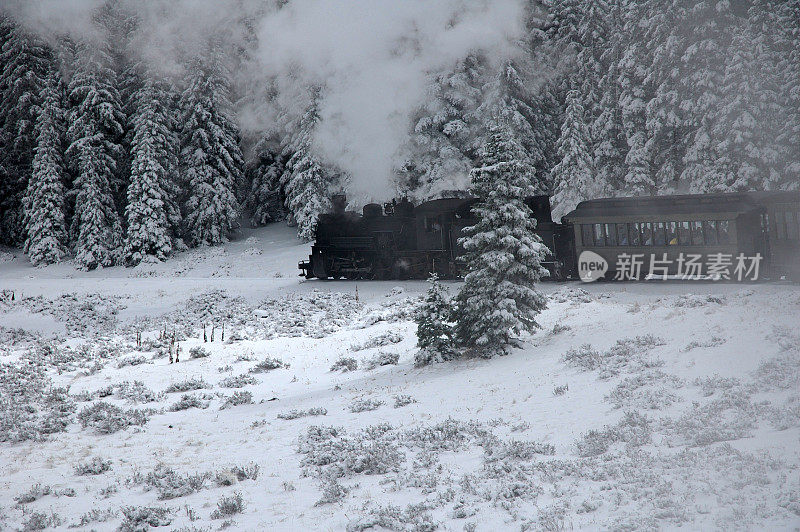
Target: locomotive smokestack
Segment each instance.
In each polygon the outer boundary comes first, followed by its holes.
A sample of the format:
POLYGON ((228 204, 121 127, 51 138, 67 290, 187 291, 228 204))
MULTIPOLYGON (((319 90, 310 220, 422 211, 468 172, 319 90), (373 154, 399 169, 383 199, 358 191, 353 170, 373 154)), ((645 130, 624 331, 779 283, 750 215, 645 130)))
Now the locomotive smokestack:
POLYGON ((332 197, 332 208, 334 214, 344 214, 347 204, 347 200, 346 195, 342 194, 337 194, 332 197))

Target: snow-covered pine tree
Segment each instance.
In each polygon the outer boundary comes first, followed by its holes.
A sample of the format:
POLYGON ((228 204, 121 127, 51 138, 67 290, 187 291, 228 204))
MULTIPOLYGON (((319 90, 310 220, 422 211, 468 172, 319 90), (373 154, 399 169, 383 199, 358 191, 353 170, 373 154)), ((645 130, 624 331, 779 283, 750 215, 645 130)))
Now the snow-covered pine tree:
POLYGON ((712 114, 713 123, 710 133, 712 144, 709 151, 716 156, 709 171, 697 176, 691 184, 693 192, 726 192, 756 190, 762 189, 766 183, 780 183, 780 155, 775 141, 778 136, 781 112, 778 103, 778 75, 772 68, 770 54, 745 25, 736 30, 727 59, 720 100, 716 112, 712 114))
POLYGON ((284 154, 289 157, 280 180, 286 199, 286 206, 291 216, 291 221, 296 224, 299 238, 305 241, 313 240, 319 215, 330 210, 330 188, 336 179, 336 174, 321 163, 315 154, 312 146, 314 130, 319 120, 318 107, 319 90, 313 89, 311 93, 311 101, 300 120, 296 134, 284 150, 284 154))
POLYGON ((468 175, 479 154, 470 141, 476 136, 477 124, 474 115, 482 96, 482 88, 487 82, 486 59, 477 54, 470 54, 455 65, 453 69, 436 75, 431 81, 424 102, 412 117, 413 128, 407 150, 412 154, 400 171, 398 187, 402 192, 420 201, 453 194, 454 191, 463 191, 468 185, 468 175))
MULTIPOLYGON (((620 93, 619 97, 622 126, 627 145, 627 153, 625 157, 625 168, 624 183, 622 187, 626 194, 639 195, 652 195, 657 193, 658 187, 653 174, 651 155, 648 150, 646 120, 646 103, 653 98, 654 89, 648 81, 649 50, 646 42, 637 38, 629 38, 624 43, 620 55, 618 78, 620 93)), ((646 25, 646 21, 643 17, 644 3, 627 2, 623 4, 623 34, 629 36, 638 35, 646 25)))
POLYGON ((689 134, 675 140, 680 144, 687 140, 683 160, 684 166, 680 180, 693 191, 720 190, 725 188, 725 178, 716 165, 719 155, 715 150, 717 146, 713 139, 718 110, 723 102, 721 91, 724 81, 726 58, 730 52, 730 44, 733 31, 739 21, 733 12, 734 8, 730 2, 714 1, 695 2, 688 0, 675 0, 681 15, 679 28, 675 31, 687 35, 686 46, 681 49, 677 64, 671 67, 679 72, 677 89, 681 99, 680 107, 683 112, 684 127, 689 134))
POLYGON ((173 230, 178 212, 175 198, 171 196, 171 185, 175 180, 175 158, 179 148, 170 110, 168 93, 164 81, 151 78, 146 79, 143 86, 137 93, 135 110, 132 116, 133 135, 131 143, 131 174, 127 192, 127 203, 125 214, 127 225, 124 253, 126 264, 135 265, 148 256, 164 261, 172 252, 173 230))
POLYGON ((755 29, 774 33, 773 49, 777 64, 777 70, 781 75, 779 93, 782 110, 779 122, 781 129, 777 139, 778 146, 781 151, 781 160, 783 167, 780 182, 767 184, 770 188, 781 189, 800 189, 800 158, 798 154, 800 143, 800 0, 766 0, 753 2, 751 20, 760 14, 765 23, 761 28, 755 23, 755 29))
POLYGON ((588 142, 589 132, 585 121, 583 109, 579 101, 580 97, 578 91, 574 90, 568 94, 565 114, 558 145, 558 153, 559 161, 552 171, 555 187, 553 197, 554 209, 554 217, 558 219, 573 209, 581 201, 602 197, 604 192, 603 184, 599 182, 594 172, 593 163, 588 142))
POLYGON ((430 285, 425 297, 415 312, 414 319, 417 326, 417 345, 420 349, 415 356, 415 366, 423 366, 435 362, 445 361, 455 357, 455 352, 453 339, 452 308, 452 302, 447 290, 438 280, 438 276, 434 272, 428 280, 430 285))
POLYGON ((199 60, 193 61, 189 67, 189 79, 183 95, 183 107, 187 110, 183 123, 182 162, 188 186, 188 197, 185 207, 185 220, 188 243, 193 246, 206 245, 217 245, 227 241, 228 236, 238 225, 240 210, 235 194, 236 186, 242 178, 244 165, 236 128, 230 117, 229 82, 219 54, 212 52, 205 63, 199 60))
POLYGON ((611 194, 624 190, 626 170, 625 161, 628 150, 627 140, 624 132, 620 99, 621 91, 619 75, 621 58, 628 40, 624 32, 623 0, 608 0, 608 10, 604 18, 605 44, 601 45, 599 60, 602 70, 599 79, 599 90, 600 94, 599 111, 592 124, 591 129, 594 150, 593 157, 598 179, 611 194))
POLYGON ((285 199, 280 186, 280 179, 283 172, 283 161, 279 154, 278 143, 269 136, 261 139, 255 146, 253 158, 247 169, 250 179, 250 190, 247 200, 247 206, 250 212, 252 226, 261 226, 271 222, 283 219, 286 215, 283 206, 285 199))
POLYGON ((116 88, 114 71, 110 68, 110 58, 101 44, 85 44, 80 45, 79 64, 68 86, 68 93, 72 108, 67 136, 70 142, 66 152, 67 159, 74 165, 75 180, 73 186, 75 201, 70 231, 78 267, 89 270, 112 265, 118 260, 122 241, 122 230, 113 191, 118 161, 122 154, 121 139, 124 132, 123 123, 125 119, 116 88))
POLYGON ((548 250, 533 231, 535 223, 531 212, 524 202, 524 198, 532 194, 531 177, 519 159, 525 156, 509 131, 499 124, 493 131, 484 151, 485 166, 471 170, 471 193, 480 200, 473 209, 478 219, 476 225, 466 228, 460 243, 465 249, 464 260, 467 272, 464 282, 457 296, 454 314, 456 338, 461 345, 476 349, 481 355, 488 356, 506 352, 507 346, 515 343, 515 336, 538 327, 536 316, 546 305, 546 300, 535 286, 546 272, 541 264, 548 250))
POLYGON ((0 243, 17 246, 23 242, 24 236, 22 200, 26 190, 37 140, 35 128, 36 112, 39 108, 48 73, 54 66, 53 52, 36 36, 25 32, 4 17, 0 23, 0 100, 0 186, 0 243))
MULTIPOLYGON (((652 94, 648 94, 645 103, 645 140, 643 152, 637 153, 639 160, 647 160, 650 167, 652 185, 648 182, 646 186, 651 186, 662 194, 671 193, 680 188, 680 176, 683 170, 683 158, 686 148, 686 140, 692 133, 681 104, 682 98, 681 70, 677 67, 688 36, 680 30, 683 9, 678 0, 665 9, 663 0, 646 0, 641 4, 632 4, 634 23, 637 29, 634 35, 641 34, 638 46, 645 48, 636 60, 644 60, 644 87, 652 87, 652 94)), ((633 135, 629 130, 628 139, 633 135)))
POLYGON ((49 75, 47 83, 41 96, 41 104, 37 112, 36 132, 37 140, 32 166, 32 172, 23 202, 25 214, 24 223, 26 238, 24 245, 24 251, 34 266, 59 263, 67 253, 67 238, 64 213, 65 196, 63 155, 65 126, 64 121, 63 97, 64 89, 59 74, 54 71, 49 75))
MULTIPOLYGON (((546 154, 551 140, 546 129, 549 124, 545 111, 526 87, 525 79, 534 79, 530 73, 521 71, 518 65, 509 60, 503 63, 497 75, 484 85, 481 101, 474 113, 468 114, 468 120, 475 123, 476 132, 470 151, 480 154, 480 147, 485 146, 492 131, 498 120, 502 121, 523 149, 521 163, 529 167, 531 175, 536 175, 537 179, 533 184, 536 193, 546 193, 548 189, 547 175, 542 182, 534 170, 538 168, 545 168, 547 160, 546 154)), ((479 156, 477 164, 483 164, 479 156)))

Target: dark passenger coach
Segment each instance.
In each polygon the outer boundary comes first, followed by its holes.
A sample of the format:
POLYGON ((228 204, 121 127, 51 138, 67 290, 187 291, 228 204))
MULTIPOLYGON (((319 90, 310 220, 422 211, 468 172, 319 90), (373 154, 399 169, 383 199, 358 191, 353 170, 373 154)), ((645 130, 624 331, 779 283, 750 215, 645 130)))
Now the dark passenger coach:
POLYGON ((743 192, 731 193, 597 199, 582 202, 563 219, 572 226, 576 256, 587 249, 601 256, 610 264, 606 279, 621 278, 617 267, 632 255, 644 255, 646 259, 642 269, 643 276, 648 273, 651 256, 658 259, 660 269, 665 268, 668 275, 686 274, 686 257, 699 257, 698 263, 706 265, 723 257, 734 260, 741 254, 747 258, 761 256, 760 269, 762 276, 797 278, 800 274, 800 242, 797 235, 800 229, 800 192, 743 192))

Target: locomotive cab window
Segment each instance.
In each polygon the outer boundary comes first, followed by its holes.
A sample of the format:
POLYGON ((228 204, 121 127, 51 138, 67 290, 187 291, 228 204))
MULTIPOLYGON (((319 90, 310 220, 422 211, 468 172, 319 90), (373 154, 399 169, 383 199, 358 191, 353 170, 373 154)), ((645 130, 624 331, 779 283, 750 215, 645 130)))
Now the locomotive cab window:
POLYGON ((437 232, 441 230, 441 225, 439 222, 438 217, 425 217, 424 221, 425 227, 425 232, 437 232))

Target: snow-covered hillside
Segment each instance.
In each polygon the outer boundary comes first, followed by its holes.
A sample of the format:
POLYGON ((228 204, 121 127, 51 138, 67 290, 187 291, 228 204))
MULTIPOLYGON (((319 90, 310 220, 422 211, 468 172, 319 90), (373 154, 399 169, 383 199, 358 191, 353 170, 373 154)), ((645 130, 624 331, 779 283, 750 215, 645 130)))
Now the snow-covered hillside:
POLYGON ((306 282, 296 277, 296 262, 309 252, 286 228, 273 225, 223 247, 187 252, 168 262, 82 273, 65 264, 35 270, 21 257, 0 262, 0 289, 15 294, 0 301, 0 529, 75 528, 86 530, 140 530, 162 525, 164 530, 363 530, 371 527, 397 530, 728 529, 796 529, 800 524, 800 286, 785 284, 544 284, 549 306, 539 317, 543 328, 505 358, 464 360, 414 369, 415 335, 410 313, 426 286, 421 282, 306 282), (176 345, 181 361, 169 364, 176 345))

